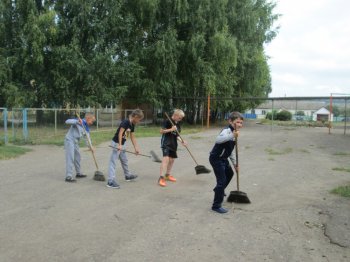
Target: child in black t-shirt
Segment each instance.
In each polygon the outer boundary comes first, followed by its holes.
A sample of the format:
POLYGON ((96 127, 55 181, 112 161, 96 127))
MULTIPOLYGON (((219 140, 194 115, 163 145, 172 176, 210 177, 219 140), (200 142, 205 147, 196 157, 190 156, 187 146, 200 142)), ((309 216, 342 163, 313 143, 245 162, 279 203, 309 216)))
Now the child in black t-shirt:
POLYGON ((171 175, 171 171, 175 158, 177 158, 177 140, 181 141, 184 145, 188 144, 184 141, 182 141, 178 134, 182 131, 179 123, 185 115, 183 111, 179 109, 176 109, 171 117, 172 121, 174 125, 168 120, 164 120, 160 133, 162 134, 161 141, 161 145, 163 156, 162 162, 160 168, 160 176, 158 182, 159 186, 166 187, 166 180, 173 182, 176 182, 176 178, 171 175), (163 174, 166 170, 165 177, 163 174))
POLYGON ((121 188, 116 181, 116 177, 115 173, 116 167, 116 162, 118 158, 121 163, 126 181, 130 181, 138 177, 137 175, 131 174, 128 168, 128 160, 125 151, 125 143, 129 135, 134 147, 136 155, 140 152, 134 135, 135 125, 139 123, 143 119, 144 115, 140 109, 135 109, 131 114, 128 119, 123 120, 117 130, 112 140, 111 145, 113 148, 109 163, 108 178, 107 187, 114 188, 121 188))

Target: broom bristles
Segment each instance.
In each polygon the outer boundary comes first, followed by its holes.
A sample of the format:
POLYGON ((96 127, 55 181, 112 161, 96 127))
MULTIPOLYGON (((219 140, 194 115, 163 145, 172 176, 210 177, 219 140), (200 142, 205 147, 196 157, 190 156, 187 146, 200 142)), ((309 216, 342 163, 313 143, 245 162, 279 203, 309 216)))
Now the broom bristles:
POLYGON ((231 191, 229 197, 227 199, 228 202, 243 203, 251 203, 246 193, 239 191, 231 191))
POLYGON ((150 151, 152 161, 161 163, 162 161, 161 160, 153 150, 150 151))
POLYGON ((105 177, 101 171, 96 171, 93 178, 95 181, 105 181, 105 177))
POLYGON ((196 172, 197 176, 199 174, 210 173, 211 171, 211 170, 202 165, 199 165, 195 167, 196 172))

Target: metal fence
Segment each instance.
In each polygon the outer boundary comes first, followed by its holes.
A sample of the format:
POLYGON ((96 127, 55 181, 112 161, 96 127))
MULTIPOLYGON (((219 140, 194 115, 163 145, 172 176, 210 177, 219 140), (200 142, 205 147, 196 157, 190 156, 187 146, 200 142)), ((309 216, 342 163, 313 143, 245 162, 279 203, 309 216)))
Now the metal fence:
MULTIPOLYGON (((77 113, 82 117, 84 117, 85 113, 95 113, 96 121, 90 129, 93 131, 97 131, 101 129, 106 130, 116 129, 121 121, 129 116, 133 110, 132 109, 118 110, 114 108, 96 109, 92 108, 82 109, 58 109, 36 108, 14 108, 10 109, 4 108, 0 108, 0 142, 5 143, 11 142, 26 143, 32 141, 40 140, 42 138, 46 138, 63 135, 68 130, 69 126, 65 124, 65 121, 70 118, 76 118, 77 113)), ((153 121, 153 116, 151 111, 143 110, 144 118, 138 125, 150 125, 153 121)))
MULTIPOLYGON (((238 101, 246 106, 254 103, 260 104, 243 112, 246 118, 255 121, 264 121, 270 114, 270 119, 267 123, 272 126, 282 124, 296 126, 315 126, 328 128, 329 133, 336 129, 342 131, 345 135, 349 129, 350 117, 350 108, 348 105, 349 96, 343 96, 339 97, 333 96, 331 102, 328 97, 300 97, 268 98, 225 98, 211 97, 209 111, 208 113, 207 98, 185 98, 188 104, 202 102, 201 111, 199 114, 198 123, 209 126, 209 122, 219 121, 227 119, 230 111, 235 111, 235 108, 225 111, 219 110, 220 106, 225 100, 238 101), (277 121, 276 116, 283 111, 288 111, 292 118, 284 123, 277 121)), ((65 121, 70 118, 75 118, 78 112, 82 118, 86 112, 94 113, 96 117, 96 122, 91 128, 92 131, 99 131, 116 129, 122 120, 128 117, 133 109, 127 109, 121 110, 114 108, 110 108, 60 109, 36 108, 0 108, 0 143, 17 142, 29 142, 55 136, 63 137, 69 126, 65 125, 65 121)), ((163 112, 160 108, 159 110, 144 110, 144 118, 140 124, 145 126, 157 123, 162 119, 163 112)))

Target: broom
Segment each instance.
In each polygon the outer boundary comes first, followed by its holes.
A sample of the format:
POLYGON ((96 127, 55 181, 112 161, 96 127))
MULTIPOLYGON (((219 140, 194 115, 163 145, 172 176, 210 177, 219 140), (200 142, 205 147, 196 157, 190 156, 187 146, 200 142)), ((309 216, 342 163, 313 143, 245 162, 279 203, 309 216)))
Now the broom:
MULTIPOLYGON (((184 146, 187 150, 190 155, 196 164, 195 170, 197 175, 205 173, 210 173, 211 171, 211 170, 207 168, 203 165, 199 165, 193 155, 189 149, 185 144, 184 146)), ((174 127, 174 123, 173 122, 166 112, 165 113, 165 114, 167 118, 174 127)), ((176 131, 176 132, 182 141, 184 141, 177 130, 176 131)))
MULTIPOLYGON (((239 170, 236 170, 236 171, 237 191, 231 191, 229 196, 227 199, 228 202, 243 203, 251 203, 246 193, 241 191, 239 191, 239 170)), ((238 163, 238 135, 235 135, 235 147, 236 161, 236 165, 239 166, 238 163)), ((237 130, 235 124, 235 131, 237 130)))
MULTIPOLYGON (((153 150, 150 151, 150 153, 151 155, 140 154, 140 153, 138 154, 134 152, 123 149, 120 151, 123 151, 131 154, 138 155, 145 157, 151 158, 152 161, 155 162, 161 163, 162 162, 161 160, 153 150)), ((118 149, 118 148, 110 145, 108 146, 114 149, 118 149)))
POLYGON ((79 115, 77 114, 78 119, 82 122, 82 126, 83 130, 88 142, 88 145, 92 154, 94 162, 96 167, 96 171, 95 171, 93 179, 97 181, 105 181, 105 179, 104 174, 100 171, 99 170, 95 155, 92 149, 92 143, 90 137, 85 128, 84 124, 81 119, 79 115))

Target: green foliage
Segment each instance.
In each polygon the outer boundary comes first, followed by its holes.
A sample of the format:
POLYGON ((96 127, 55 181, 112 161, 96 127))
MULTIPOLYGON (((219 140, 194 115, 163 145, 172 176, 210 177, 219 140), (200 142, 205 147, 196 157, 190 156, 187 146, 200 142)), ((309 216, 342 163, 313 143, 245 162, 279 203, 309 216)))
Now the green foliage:
POLYGON ((279 112, 278 112, 276 116, 277 118, 277 120, 282 121, 287 121, 291 120, 292 116, 292 115, 289 111, 283 110, 279 112))
POLYGON ((271 112, 267 113, 266 118, 267 119, 272 120, 272 116, 273 118, 273 120, 286 121, 287 121, 291 120, 292 116, 292 115, 289 111, 283 110, 279 112, 278 113, 275 109, 271 114, 271 112))
POLYGON ((273 112, 268 112, 266 115, 266 119, 272 120, 276 120, 277 118, 277 111, 275 110, 271 111, 273 112))
MULTIPOLYGON (((39 107, 44 106, 103 106, 118 103, 126 99, 137 104, 148 103, 167 109, 178 107, 183 107, 190 122, 196 122, 204 105, 203 101, 194 99, 198 97, 206 97, 208 93, 220 97, 266 97, 271 90, 271 80, 267 57, 264 52, 264 44, 269 43, 276 35, 278 28, 273 28, 273 24, 279 17, 272 12, 276 5, 265 0, 243 0, 239 1, 229 0, 104 0, 62 0, 48 1, 18 0, 15 5, 12 1, 1 1, 0 9, 0 104, 8 107, 15 106, 39 107)), ((218 110, 226 110, 230 109, 243 110, 254 105, 243 102, 225 101, 211 105, 218 110)))

